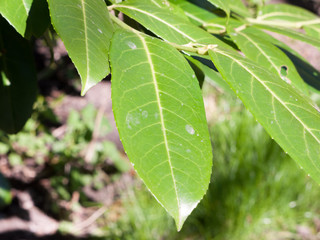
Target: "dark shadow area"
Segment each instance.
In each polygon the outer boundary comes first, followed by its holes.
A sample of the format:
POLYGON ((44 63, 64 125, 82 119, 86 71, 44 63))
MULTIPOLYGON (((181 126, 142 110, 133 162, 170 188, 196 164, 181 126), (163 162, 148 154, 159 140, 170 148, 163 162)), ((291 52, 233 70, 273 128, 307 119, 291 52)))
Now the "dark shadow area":
POLYGON ((0 239, 3 240, 87 240, 88 238, 73 237, 69 235, 62 235, 58 233, 52 235, 42 236, 44 237, 39 237, 27 231, 15 231, 13 232, 9 232, 1 234, 0 235, 0 239))
MULTIPOLYGON (((30 221, 30 217, 29 212, 19 206, 19 201, 16 196, 15 198, 13 198, 11 205, 8 206, 1 210, 1 214, 4 215, 9 218, 9 217, 13 217, 16 216, 20 219, 27 221, 30 221)), ((0 239, 2 239, 1 237, 0 239)))
POLYGON ((319 15, 320 13, 320 1, 318 0, 287 0, 288 3, 296 5, 302 7, 319 15))

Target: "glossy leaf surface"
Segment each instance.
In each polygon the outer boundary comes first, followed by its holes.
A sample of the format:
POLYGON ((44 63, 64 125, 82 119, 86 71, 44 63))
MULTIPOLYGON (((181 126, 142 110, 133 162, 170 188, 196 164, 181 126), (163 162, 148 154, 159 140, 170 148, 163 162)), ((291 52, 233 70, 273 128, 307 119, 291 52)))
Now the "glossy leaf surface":
POLYGON ((0 111, 1 115, 0 122, 0 128, 8 133, 15 133, 22 129, 25 123, 31 115, 33 104, 36 98, 37 90, 36 73, 31 48, 27 40, 22 37, 0 16, 0 111))
POLYGON ((33 0, 1 0, 0 5, 0 14, 15 28, 17 32, 24 36, 26 29, 27 24, 27 20, 31 7, 33 0))
POLYGON ((109 74, 108 50, 113 31, 113 27, 109 15, 106 4, 100 0, 91 0, 90 2, 82 0, 48 0, 50 11, 51 19, 54 27, 64 43, 70 57, 77 69, 81 77, 82 83, 82 94, 85 94, 87 90, 96 84, 109 74))
POLYGON ((187 44, 191 42, 201 44, 219 44, 217 45, 228 47, 225 43, 203 30, 195 26, 188 21, 178 16, 173 14, 165 9, 164 7, 160 7, 152 2, 148 0, 130 0, 120 4, 114 5, 116 9, 124 13, 130 17, 134 19, 140 23, 148 29, 167 41, 179 44, 187 44))
POLYGON ((167 44, 159 40, 137 33, 122 31, 117 31, 113 37, 110 52, 112 71, 112 93, 113 109, 121 140, 128 156, 134 167, 149 189, 162 206, 174 217, 178 230, 182 227, 184 221, 202 198, 206 191, 210 180, 212 157, 211 147, 203 104, 202 96, 199 85, 194 73, 187 62, 179 52, 167 44))
POLYGON ((269 70, 273 73, 279 76, 279 79, 283 79, 285 81, 289 84, 291 84, 304 93, 308 95, 308 90, 306 85, 298 73, 294 65, 288 57, 278 48, 271 43, 250 33, 250 30, 245 29, 241 31, 236 31, 232 30, 230 35, 231 37, 245 55, 247 57, 252 60, 257 64, 269 70), (285 72, 280 71, 283 69, 285 72))
POLYGON ((320 114, 319 109, 312 105, 309 99, 306 98, 288 84, 283 81, 276 75, 267 71, 263 68, 238 54, 224 50, 217 49, 214 51, 210 51, 210 56, 218 69, 224 78, 230 85, 246 106, 269 133, 290 156, 316 181, 320 184, 320 114))
POLYGON ((298 53, 287 45, 261 30, 257 28, 253 27, 248 27, 247 26, 246 31, 255 36, 263 39, 266 40, 274 45, 287 55, 294 65, 302 79, 308 84, 312 86, 314 88, 320 90, 320 72, 316 69, 305 59, 298 53))

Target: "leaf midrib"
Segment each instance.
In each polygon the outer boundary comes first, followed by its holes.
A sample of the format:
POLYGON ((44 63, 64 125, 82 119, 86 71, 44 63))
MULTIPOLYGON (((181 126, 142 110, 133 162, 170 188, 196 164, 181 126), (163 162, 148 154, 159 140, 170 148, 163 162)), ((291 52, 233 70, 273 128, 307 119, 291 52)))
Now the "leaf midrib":
POLYGON ((277 99, 280 104, 284 106, 285 110, 286 108, 288 112, 302 125, 304 129, 306 129, 313 138, 320 144, 320 139, 318 139, 306 125, 302 122, 298 116, 296 116, 294 112, 277 96, 259 77, 244 65, 238 60, 229 55, 222 51, 218 50, 216 50, 216 51, 225 56, 230 58, 231 59, 243 68, 260 82, 260 84, 264 86, 270 93, 275 99, 277 99))
POLYGON ((22 0, 23 6, 24 4, 24 9, 25 9, 27 16, 29 11, 30 10, 27 5, 25 1, 26 0, 22 0))
POLYGON ((196 42, 196 40, 191 37, 171 24, 167 22, 161 18, 158 17, 150 13, 145 11, 131 6, 121 5, 113 5, 114 8, 125 8, 140 12, 153 18, 163 23, 169 27, 173 29, 177 32, 184 36, 193 42, 196 42))
POLYGON ((140 34, 134 31, 134 33, 138 36, 142 43, 145 50, 152 75, 152 78, 155 89, 156 95, 159 111, 161 125, 164 141, 170 169, 171 176, 173 181, 177 204, 179 211, 179 216, 178 214, 179 220, 179 225, 180 223, 180 202, 178 196, 177 188, 176 184, 176 180, 174 176, 173 168, 171 160, 170 151, 168 144, 166 129, 163 115, 162 106, 160 98, 160 91, 158 85, 153 62, 151 56, 149 49, 145 40, 140 34))
POLYGON ((86 85, 88 81, 90 68, 89 67, 89 57, 88 40, 88 34, 86 13, 85 8, 85 4, 84 0, 81 0, 82 10, 83 15, 84 29, 85 46, 86 56, 86 81, 84 85, 86 85))
POLYGON ((246 34, 242 32, 238 32, 238 34, 243 35, 248 40, 263 54, 273 67, 276 71, 279 76, 281 77, 281 75, 278 70, 278 68, 275 64, 271 59, 269 55, 267 54, 266 53, 262 48, 255 43, 255 41, 246 34))
MULTIPOLYGON (((268 13, 261 15, 260 14, 257 18, 258 20, 262 20, 267 18, 270 17, 274 17, 278 16, 280 17, 285 16, 297 18, 297 15, 291 14, 292 13, 282 12, 270 12, 272 13, 268 13)), ((303 15, 299 15, 299 17, 301 17, 305 19, 306 20, 312 19, 303 15)))

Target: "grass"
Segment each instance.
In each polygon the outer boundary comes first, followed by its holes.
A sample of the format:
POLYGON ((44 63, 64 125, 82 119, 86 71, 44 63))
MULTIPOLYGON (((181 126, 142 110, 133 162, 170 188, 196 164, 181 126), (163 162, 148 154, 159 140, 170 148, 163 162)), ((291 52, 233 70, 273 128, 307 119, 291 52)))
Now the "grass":
POLYGON ((205 85, 205 95, 213 95, 217 106, 215 112, 216 116, 209 123, 214 153, 212 179, 207 194, 186 222, 181 232, 176 232, 174 222, 154 199, 148 191, 138 181, 137 185, 123 194, 122 201, 125 209, 119 220, 107 227, 108 238, 117 239, 213 239, 218 240, 267 239, 302 239, 297 230, 300 227, 304 226, 311 234, 315 231, 314 220, 320 218, 320 203, 316 200, 320 198, 320 187, 302 171, 297 165, 268 135, 265 131, 235 97, 220 93, 205 85))

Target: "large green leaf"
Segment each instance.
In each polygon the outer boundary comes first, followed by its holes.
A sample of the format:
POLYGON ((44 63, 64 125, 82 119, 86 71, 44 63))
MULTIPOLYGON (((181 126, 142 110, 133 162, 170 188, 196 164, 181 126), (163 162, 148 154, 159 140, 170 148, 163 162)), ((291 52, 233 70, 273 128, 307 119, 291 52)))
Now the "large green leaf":
POLYGON ((27 24, 27 20, 31 7, 33 0, 1 0, 0 5, 0 14, 23 36, 24 36, 27 24))
POLYGON ((295 66, 300 75, 306 83, 310 85, 314 88, 320 91, 320 72, 316 69, 305 59, 298 53, 287 45, 261 30, 257 28, 253 27, 248 27, 247 26, 246 31, 255 36, 259 38, 261 38, 267 41, 268 41, 277 47, 288 56, 295 66))
POLYGON ((304 97, 290 85, 280 80, 278 76, 268 71, 251 61, 236 53, 231 52, 227 50, 216 49, 208 52, 214 63, 224 78, 230 85, 247 107, 268 132, 291 157, 296 160, 301 167, 315 180, 320 184, 320 114, 319 109, 312 105, 310 100, 304 97))
POLYGON ((191 42, 201 44, 217 44, 221 46, 228 47, 228 45, 218 39, 205 31, 195 26, 188 21, 176 15, 162 7, 160 7, 151 1, 147 0, 129 0, 120 4, 114 5, 114 7, 140 23, 160 37, 170 42, 180 44, 187 44, 191 42))
POLYGON ((259 65, 264 67, 279 76, 279 79, 283 79, 289 84, 291 84, 297 88, 304 93, 308 95, 308 90, 307 86, 302 79, 298 73, 294 65, 286 54, 284 53, 278 48, 271 43, 250 33, 250 29, 245 29, 241 31, 236 31, 233 29, 229 31, 231 37, 237 45, 245 55, 247 57, 252 60, 259 65))
POLYGON ((0 128, 9 133, 15 133, 22 129, 25 123, 31 115, 33 104, 36 98, 37 88, 35 68, 31 49, 27 40, 23 38, 0 16, 0 111, 1 115, 0 120, 0 128))
POLYGON ((212 160, 212 153, 201 92, 195 75, 187 62, 179 52, 167 44, 159 40, 134 32, 117 31, 113 37, 110 52, 110 57, 112 69, 112 95, 113 109, 121 140, 128 156, 137 172, 152 193, 162 206, 174 217, 178 230, 182 227, 183 223, 187 217, 196 206, 205 193, 210 179, 212 160))
POLYGON ((57 32, 63 41, 71 59, 75 65, 81 77, 82 83, 82 94, 85 94, 87 90, 96 84, 109 74, 108 49, 113 32, 113 28, 106 5, 102 0, 92 0, 88 2, 84 0, 48 0, 52 22, 57 32))

